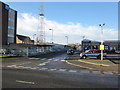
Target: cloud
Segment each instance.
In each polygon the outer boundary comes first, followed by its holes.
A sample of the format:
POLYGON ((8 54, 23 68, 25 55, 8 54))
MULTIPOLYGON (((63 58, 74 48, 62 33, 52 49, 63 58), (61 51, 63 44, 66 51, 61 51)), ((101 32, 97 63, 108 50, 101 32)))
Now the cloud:
MULTIPOLYGON (((53 29, 54 41, 54 42, 58 43, 62 43, 64 44, 66 43, 66 39, 65 36, 68 36, 69 38, 69 43, 80 43, 82 39, 82 36, 84 36, 88 39, 93 40, 98 40, 96 41, 100 40, 100 38, 101 28, 97 26, 92 26, 84 27, 81 23, 67 22, 66 24, 62 24, 56 21, 49 20, 45 18, 45 32, 46 40, 47 42, 51 42, 52 32, 48 29, 53 29)), ((20 34, 28 36, 30 36, 32 40, 34 34, 37 34, 39 24, 37 23, 39 22, 38 18, 34 16, 31 14, 25 13, 21 13, 19 18, 18 19, 17 33, 20 34)), ((107 28, 103 30, 104 34, 103 37, 104 35, 104 40, 117 40, 118 38, 118 31, 116 30, 107 28)))

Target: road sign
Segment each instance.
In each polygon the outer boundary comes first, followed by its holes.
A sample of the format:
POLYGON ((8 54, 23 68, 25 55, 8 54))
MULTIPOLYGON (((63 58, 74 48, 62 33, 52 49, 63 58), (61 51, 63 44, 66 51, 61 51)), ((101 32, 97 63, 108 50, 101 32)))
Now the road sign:
POLYGON ((104 45, 100 45, 100 50, 104 50, 104 45))

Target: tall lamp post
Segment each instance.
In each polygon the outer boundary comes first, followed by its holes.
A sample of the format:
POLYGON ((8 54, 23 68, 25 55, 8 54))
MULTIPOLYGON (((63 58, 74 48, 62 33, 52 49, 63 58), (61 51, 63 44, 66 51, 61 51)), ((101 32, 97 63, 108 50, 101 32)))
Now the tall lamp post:
POLYGON ((103 60, 103 52, 104 48, 103 43, 103 26, 106 24, 99 24, 99 25, 101 28, 101 47, 100 45, 101 53, 101 60, 103 60), (103 46, 103 50, 102 48, 103 46))
POLYGON ((68 36, 65 36, 67 40, 67 45, 68 43, 68 36))
POLYGON ((52 30, 52 44, 53 42, 53 29, 48 29, 51 30, 52 30))

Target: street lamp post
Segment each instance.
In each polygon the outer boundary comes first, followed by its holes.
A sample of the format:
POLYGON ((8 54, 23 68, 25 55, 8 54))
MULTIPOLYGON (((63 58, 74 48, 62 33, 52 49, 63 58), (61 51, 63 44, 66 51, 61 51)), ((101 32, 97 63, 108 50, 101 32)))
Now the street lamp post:
POLYGON ((51 30, 52 30, 52 44, 53 42, 53 29, 48 29, 51 30))
MULTIPOLYGON (((99 25, 101 28, 101 45, 103 45, 103 26, 106 24, 99 24, 99 25)), ((103 50, 101 48, 101 60, 103 60, 103 50)))
POLYGON ((68 43, 68 36, 65 36, 67 40, 67 45, 68 43))

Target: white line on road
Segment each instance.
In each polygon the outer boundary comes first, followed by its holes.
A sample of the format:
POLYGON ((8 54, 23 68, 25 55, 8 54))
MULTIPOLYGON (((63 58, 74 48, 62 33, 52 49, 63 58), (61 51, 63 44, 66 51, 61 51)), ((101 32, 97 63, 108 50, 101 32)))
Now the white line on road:
POLYGON ((36 84, 34 82, 30 82, 18 80, 15 81, 19 83, 30 84, 36 84))
POLYGON ((66 69, 59 69, 59 71, 66 71, 66 69))
POLYGON ((37 65, 39 66, 43 66, 47 64, 43 63, 41 64, 37 65))
POLYGON ((22 67, 26 69, 30 68, 32 67, 22 67))
POLYGON ((66 60, 61 60, 63 62, 66 60))
POLYGON ((47 60, 51 60, 53 59, 49 59, 47 60))
POLYGON ((57 62, 59 60, 53 60, 57 62))
POLYGON ((29 68, 34 70, 38 68, 33 68, 35 67, 31 68, 33 67, 29 68))
POLYGON ((58 69, 49 69, 50 71, 54 71, 58 69))
POLYGON ((39 60, 41 58, 28 58, 30 59, 39 60))
POLYGON ((67 72, 78 72, 75 70, 70 70, 67 72))
POLYGON ((47 70, 49 68, 40 68, 42 69, 38 69, 41 70, 47 70))
POLYGON ((44 59, 40 59, 42 60, 46 60, 46 58, 42 58, 44 59))

